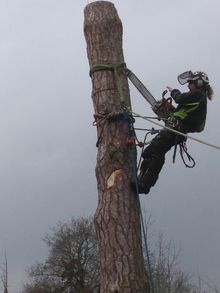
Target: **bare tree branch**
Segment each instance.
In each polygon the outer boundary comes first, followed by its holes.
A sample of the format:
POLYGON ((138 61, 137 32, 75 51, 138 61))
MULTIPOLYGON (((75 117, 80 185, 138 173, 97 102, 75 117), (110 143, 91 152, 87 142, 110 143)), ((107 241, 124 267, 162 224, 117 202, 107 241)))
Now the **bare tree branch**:
POLYGON ((4 267, 2 269, 1 280, 3 285, 4 291, 4 293, 8 293, 8 269, 7 256, 5 252, 5 260, 4 267))

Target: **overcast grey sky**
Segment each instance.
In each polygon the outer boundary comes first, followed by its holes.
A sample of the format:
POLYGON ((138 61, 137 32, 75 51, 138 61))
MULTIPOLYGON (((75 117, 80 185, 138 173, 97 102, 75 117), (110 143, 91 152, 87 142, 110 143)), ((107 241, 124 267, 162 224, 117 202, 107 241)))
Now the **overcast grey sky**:
MULTIPOLYGON (((83 10, 90 1, 76 0, 0 0, 0 156, 0 236, 0 263, 3 264, 5 250, 8 257, 10 293, 19 293, 25 278, 25 270, 37 261, 43 260, 48 251, 41 238, 59 221, 67 221, 73 216, 86 216, 94 213, 97 203, 96 181, 94 171, 96 160, 96 129, 92 126, 93 118, 93 108, 91 98, 91 83, 88 73, 89 69, 83 32, 83 10)), ((167 84, 185 91, 187 89, 177 84, 176 76, 181 72, 192 69, 206 71, 209 75, 210 81, 215 91, 215 97, 208 105, 207 125, 205 131, 194 136, 220 146, 219 114, 220 104, 220 40, 218 30, 220 26, 220 0, 196 0, 192 1, 160 0, 117 0, 113 1, 123 23, 124 31, 124 55, 127 66, 139 76, 153 94, 159 98, 167 84)), ((182 249, 181 258, 183 268, 188 272, 217 282, 219 278, 220 256, 220 231, 219 224, 220 218, 219 175, 220 155, 219 151, 188 140, 188 149, 198 163, 194 169, 186 169, 178 157, 175 165, 172 164, 172 152, 167 156, 167 160, 157 185, 147 197, 142 196, 143 205, 156 221, 156 227, 163 230, 168 240, 172 240, 182 249)), ((131 85, 133 110, 144 115, 152 113, 145 101, 131 85)), ((152 127, 148 123, 137 120, 136 126, 152 127)))

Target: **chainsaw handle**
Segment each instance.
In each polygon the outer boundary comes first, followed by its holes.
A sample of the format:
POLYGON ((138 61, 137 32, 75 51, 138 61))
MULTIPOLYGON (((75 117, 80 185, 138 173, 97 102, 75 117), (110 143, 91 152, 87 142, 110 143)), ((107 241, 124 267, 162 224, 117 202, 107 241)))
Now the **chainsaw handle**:
POLYGON ((163 95, 162 102, 159 107, 159 108, 163 106, 168 103, 169 103, 171 107, 172 103, 172 98, 171 97, 165 98, 163 95))
POLYGON ((162 98, 165 99, 165 95, 167 94, 168 90, 164 90, 162 94, 162 98))
POLYGON ((164 90, 162 94, 162 99, 163 101, 161 105, 162 105, 167 102, 170 102, 168 103, 172 104, 172 98, 170 97, 166 99, 165 96, 168 92, 168 90, 164 90))
POLYGON ((165 100, 165 104, 167 102, 171 104, 172 104, 172 98, 170 97, 166 99, 165 100))
POLYGON ((155 113, 159 116, 165 118, 167 118, 170 114, 171 111, 172 113, 175 109, 175 108, 172 104, 172 99, 171 97, 165 98, 165 96, 168 91, 167 90, 164 90, 163 94, 162 92, 162 99, 161 103, 157 106, 157 109, 155 113))

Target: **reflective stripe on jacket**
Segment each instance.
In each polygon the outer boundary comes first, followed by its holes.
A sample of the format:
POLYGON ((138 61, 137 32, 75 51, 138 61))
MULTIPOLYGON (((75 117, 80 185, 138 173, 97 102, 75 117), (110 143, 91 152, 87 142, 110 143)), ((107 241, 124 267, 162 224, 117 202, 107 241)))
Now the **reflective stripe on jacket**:
POLYGON ((187 132, 199 132, 203 130, 205 125, 207 109, 207 99, 206 94, 204 91, 200 90, 190 91, 185 93, 181 93, 178 89, 174 89, 171 93, 171 96, 178 105, 176 109, 171 115, 172 116, 182 121, 183 124, 187 132))

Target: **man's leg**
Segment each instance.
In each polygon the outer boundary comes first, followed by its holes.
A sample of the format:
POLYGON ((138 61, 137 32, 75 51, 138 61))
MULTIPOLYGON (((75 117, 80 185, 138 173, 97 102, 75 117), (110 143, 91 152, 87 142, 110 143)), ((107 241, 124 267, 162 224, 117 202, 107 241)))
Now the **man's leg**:
POLYGON ((164 130, 162 130, 152 141, 150 145, 144 150, 143 155, 142 154, 143 159, 140 170, 140 173, 138 177, 139 185, 139 193, 143 193, 147 194, 150 190, 151 187, 154 186, 159 176, 159 174, 162 168, 165 161, 165 156, 166 152, 170 150, 171 147, 175 145, 175 139, 176 135, 168 131, 164 130))

